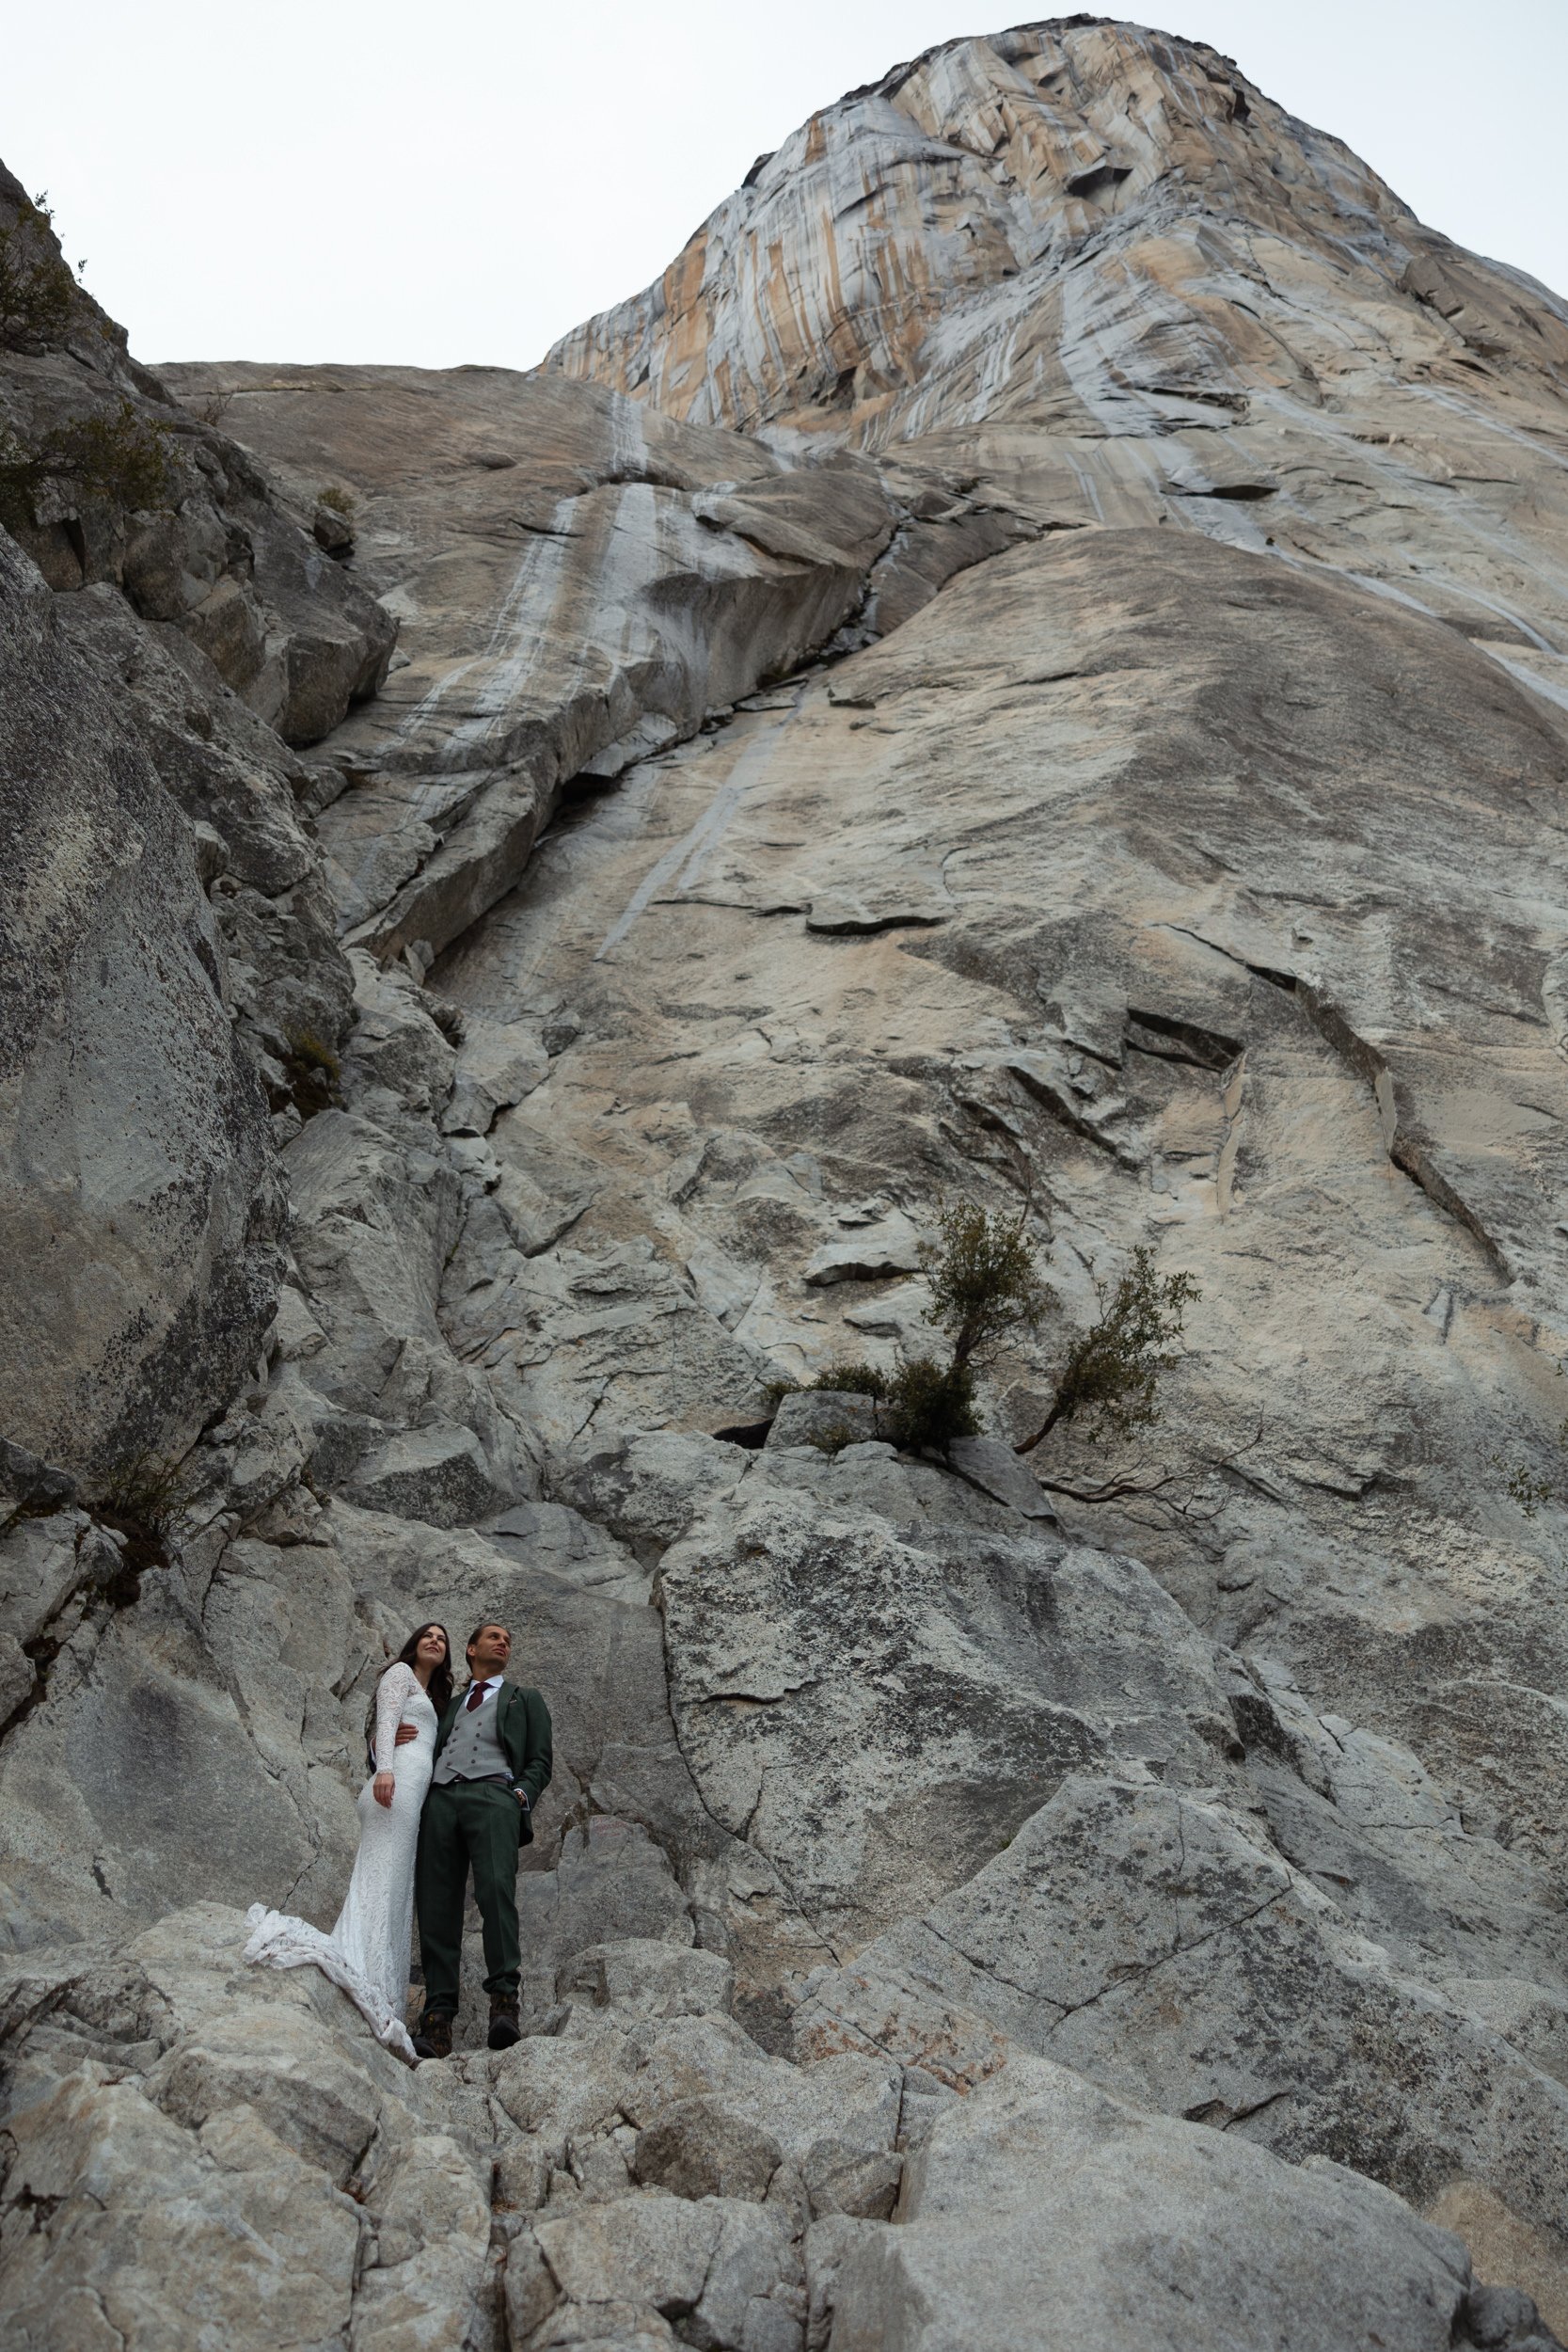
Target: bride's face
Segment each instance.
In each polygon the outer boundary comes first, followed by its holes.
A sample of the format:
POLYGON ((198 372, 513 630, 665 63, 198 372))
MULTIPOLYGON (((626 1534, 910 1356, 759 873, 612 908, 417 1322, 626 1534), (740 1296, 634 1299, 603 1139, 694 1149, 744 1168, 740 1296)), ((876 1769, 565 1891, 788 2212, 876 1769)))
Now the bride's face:
POLYGON ((439 1666, 447 1657, 447 1643, 444 1635, 438 1628, 429 1628, 420 1635, 417 1654, 420 1662, 432 1668, 439 1666))

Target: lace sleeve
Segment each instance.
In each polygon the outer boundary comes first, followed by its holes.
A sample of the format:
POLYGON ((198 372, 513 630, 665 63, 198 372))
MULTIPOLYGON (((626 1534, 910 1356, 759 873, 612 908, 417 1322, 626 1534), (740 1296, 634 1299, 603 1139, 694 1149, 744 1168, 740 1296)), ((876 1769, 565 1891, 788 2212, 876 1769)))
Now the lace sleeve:
POLYGON ((391 1772, 396 1750, 395 1735, 409 1692, 418 1681, 410 1667, 397 1661, 383 1676, 376 1691, 374 1748, 376 1771, 391 1772))

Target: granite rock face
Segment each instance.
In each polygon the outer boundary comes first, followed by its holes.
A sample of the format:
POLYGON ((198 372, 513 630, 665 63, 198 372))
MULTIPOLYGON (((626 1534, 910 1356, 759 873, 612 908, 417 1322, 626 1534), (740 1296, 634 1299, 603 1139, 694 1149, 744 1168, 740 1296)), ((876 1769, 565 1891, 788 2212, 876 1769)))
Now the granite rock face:
MULTIPOLYGON (((0 425, 31 453, 51 435, 85 424, 114 428, 122 418, 138 439, 157 437, 170 481, 158 506, 128 512, 112 498, 85 494, 69 479, 53 479, 16 527, 54 589, 68 593, 105 580, 121 591, 141 619, 175 628, 288 744, 312 744, 341 722, 351 701, 372 694, 383 683, 396 625, 377 602, 319 550, 244 451, 205 418, 180 408, 159 380, 129 357, 125 333, 73 284, 64 324, 43 337, 7 331, 0 372, 0 425)), ((21 184, 0 166, 0 228, 14 230, 28 207, 21 184)), ((23 269, 43 250, 60 259, 52 231, 36 230, 11 264, 23 269)))
POLYGON ((303 501, 311 477, 341 479, 356 504, 356 566, 402 620, 404 660, 370 711, 333 739, 341 794, 321 816, 326 867, 348 934, 383 958, 412 948, 424 966, 514 885, 568 784, 586 790, 611 780, 647 752, 694 734, 707 713, 800 664, 864 599, 867 571, 891 539, 896 513, 871 466, 852 461, 801 474, 736 436, 681 427, 600 389, 497 370, 301 369, 186 365, 165 373, 188 406, 223 402, 226 421, 303 501))
POLYGON ((241 1917, 211 1903, 182 1910, 119 1947, 6 1966, 2 1994, 12 2049, 0 2251, 9 2339, 34 2352, 122 2341, 175 2352, 199 2323, 244 2344, 706 2344, 718 2352, 832 2344, 1037 2344, 1040 2310, 1069 2314, 1085 2344, 1188 2344, 1195 2309, 1210 2342, 1244 2352, 1266 2328, 1290 2345, 1488 2346, 1498 2352, 1547 2352, 1554 2341, 1527 2296, 1477 2285, 1463 2242, 1354 2172, 1323 2161, 1300 2169, 1201 2126, 1148 2116, 1027 2053, 962 2101, 916 2069, 867 2054, 794 2065, 760 2051, 730 2019, 710 1961, 649 2003, 649 1947, 614 1942, 591 1954, 594 1997, 559 2005, 549 2035, 411 2075, 351 2024, 345 2006, 309 1973, 268 1979, 240 1965, 241 1917))
POLYGON ((596 1947, 591 1994, 558 2006, 551 2036, 527 2039, 512 2053, 411 2074, 355 2031, 337 1997, 307 1975, 274 1980, 243 1967, 241 1916, 212 1902, 177 1912, 110 1956, 97 1947, 6 1970, 6 2020, 21 2058, 11 2075, 0 2251, 9 2339, 29 2348, 124 2340, 172 2350, 216 2316, 236 2342, 391 2344, 674 2339, 668 2319, 690 2316, 715 2352, 800 2343, 805 2306, 802 2238, 814 2217, 888 2200, 899 2174, 900 2071, 885 2062, 850 2057, 802 2069, 760 2051, 726 2014, 722 1964, 690 1954, 684 1983, 649 2001, 649 1949, 633 1941, 596 1947), (157 2177, 159 2219, 147 2223, 148 2175, 157 2177), (696 2149, 697 2172, 682 2169, 681 2147, 696 2149))
POLYGON ((1286 114, 1218 52, 1133 24, 1081 17, 942 43, 815 115, 717 209, 655 286, 563 337, 549 360, 564 373, 615 385, 671 416, 751 431, 764 426, 881 448, 997 422, 1044 424, 1058 437, 1163 434, 1259 422, 1276 405, 1321 408, 1338 377, 1417 359, 1468 363, 1472 375, 1516 373, 1531 393, 1560 389, 1568 360, 1568 311, 1532 280, 1458 250, 1432 231, 1343 144, 1286 114), (1319 296, 1308 308, 1294 298, 1305 281, 1319 296))
POLYGON ((1568 777, 1565 322, 1556 297, 1424 230, 1367 167, 1195 43, 1082 18, 947 44, 818 115, 725 204, 657 289, 569 337, 543 373, 187 365, 152 379, 78 292, 62 343, 0 354, 0 399, 18 431, 119 396, 169 424, 186 494, 158 516, 44 509, 15 563, 12 793, 29 856, 9 993, 71 1121, 17 1116, 0 1483, 1 2301, 28 2347, 183 2345, 215 2313, 231 2344, 672 2345, 813 2352, 1073 2343, 1539 2350, 1568 2334, 1561 1194, 1568 956, 1559 813, 1568 777), (454 2062, 404 2072, 327 1984, 238 1964, 249 1900, 331 1921, 351 1863, 367 1699, 411 1625, 497 1614, 554 1712, 557 1763, 521 1879, 524 2040, 488 2057, 473 1920, 454 2062), (835 1386, 774 1404, 777 1383, 930 1351, 922 1248, 943 1194, 1022 1216, 1059 1302, 987 1375, 983 1432, 941 1460, 900 1455, 865 1395, 835 1386), (1160 1425, 1137 1447, 1037 1429, 1069 1340, 1138 1247, 1199 1285, 1160 1425), (183 1175, 111 1213, 145 1321, 146 1375, 65 1323, 39 1263, 105 1255, 39 1145, 183 1175), (104 1490, 111 1455, 181 1457, 164 1526, 104 1490), (163 1050, 154 1119, 113 1046, 127 1010, 163 1050))
POLYGON ((0 1291, 0 1423, 11 1439, 78 1470, 103 1466, 173 1435, 181 1452, 245 1375, 276 1295, 284 1205, 273 1168, 262 1092, 231 1030, 215 923, 198 882, 192 836, 166 795, 133 721, 113 704, 76 650, 41 577, 13 543, 0 538, 0 790, 8 872, 0 938, 0 1205, 8 1274, 0 1291))
POLYGON ((1447 1953, 1434 1936, 1403 1963, 1345 1920, 1336 1902, 1212 1789, 1190 1795, 1140 1781, 1075 1774, 992 1863, 943 1901, 863 1948, 848 1971, 820 1979, 798 2026, 802 2049, 853 2045, 876 2017, 872 2046, 888 2047, 887 2020, 907 2010, 906 2038, 945 2008, 985 2018, 1018 2042, 1152 2108, 1232 2131, 1292 2159, 1331 2158, 1374 2174, 1426 2206, 1457 2180, 1480 2181, 1549 2242, 1568 2173, 1568 2102, 1561 2083, 1465 2010, 1465 1966, 1552 1978, 1553 1906, 1500 1854, 1455 1856, 1454 1873, 1487 1880, 1488 1908, 1520 1938, 1507 1961, 1466 1945, 1463 1895, 1447 1953), (1348 2080, 1344 2051, 1358 2054, 1348 2080))
POLYGON ((1002 1508, 936 1515, 917 1536, 900 1529, 892 1495, 857 1502, 852 1473, 776 1481, 770 1454, 662 1561, 660 1581, 674 1724, 707 1809, 769 1858, 825 1937, 837 1948, 910 1912, 915 1890, 939 1888, 984 1849, 1004 1844, 1064 1775, 1134 1756, 1174 1778, 1204 1779, 1235 1737, 1206 1645, 1139 1563, 1024 1536, 1002 1508))
POLYGON ((931 505, 939 476, 975 509, 1030 518, 1042 530, 1159 526, 1346 572, 1403 611, 1424 610, 1475 639, 1562 707, 1561 401, 1568 375, 1568 304, 1514 270, 1459 250, 1421 223, 1344 145, 1287 115, 1215 51, 1132 24, 1078 17, 943 44, 816 114, 719 208, 657 285, 562 339, 548 363, 566 376, 618 388, 675 418, 741 428, 780 448, 876 450, 888 481, 920 476, 893 558, 907 570, 956 526, 931 505))
MULTIPOLYGON (((328 1064, 351 1016, 353 986, 301 804, 309 778, 293 746, 322 737, 383 679, 396 623, 364 589, 325 562, 239 446, 177 407, 87 294, 72 287, 62 317, 43 335, 8 327, 0 356, 0 418, 8 469, 85 433, 119 434, 160 453, 165 483, 154 506, 129 511, 113 488, 55 474, 18 501, 7 474, 7 513, 18 538, 3 538, 6 663, 4 772, 14 871, 7 907, 6 1259, 34 1275, 5 1284, 4 1425, 10 1437, 104 1483, 145 1455, 176 1456, 225 1408, 258 1359, 276 1301, 288 1205, 273 1154, 278 1129, 299 1124, 300 1045, 328 1064)), ((0 173, 0 223, 33 269, 59 262, 53 237, 8 175, 0 173)))

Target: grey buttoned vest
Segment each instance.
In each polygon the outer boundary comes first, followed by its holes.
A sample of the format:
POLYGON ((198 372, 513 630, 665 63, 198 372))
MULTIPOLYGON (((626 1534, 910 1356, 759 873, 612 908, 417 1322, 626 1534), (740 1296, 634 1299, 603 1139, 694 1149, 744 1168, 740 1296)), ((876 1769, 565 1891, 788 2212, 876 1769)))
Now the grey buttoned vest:
POLYGON ((498 1780, 510 1786, 513 1770, 498 1738, 499 1709, 507 1686, 502 1683, 479 1709, 469 1710, 464 1703, 435 1767, 433 1778, 440 1786, 458 1780, 498 1780))

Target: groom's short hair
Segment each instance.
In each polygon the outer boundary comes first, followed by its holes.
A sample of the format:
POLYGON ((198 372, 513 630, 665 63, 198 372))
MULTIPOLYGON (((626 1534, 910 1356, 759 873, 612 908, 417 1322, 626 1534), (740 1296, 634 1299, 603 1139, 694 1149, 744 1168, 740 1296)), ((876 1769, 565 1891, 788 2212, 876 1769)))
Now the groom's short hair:
POLYGON ((502 1619, 488 1617, 479 1622, 468 1638, 466 1646, 466 1657, 484 1630, 494 1629, 510 1633, 502 1619))

